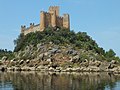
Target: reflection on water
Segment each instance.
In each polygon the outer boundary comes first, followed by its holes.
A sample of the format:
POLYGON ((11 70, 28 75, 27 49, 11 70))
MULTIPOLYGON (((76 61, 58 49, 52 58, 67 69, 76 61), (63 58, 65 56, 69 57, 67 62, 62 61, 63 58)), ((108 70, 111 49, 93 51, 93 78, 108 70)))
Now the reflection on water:
POLYGON ((114 90, 120 90, 118 86, 120 85, 120 75, 116 75, 105 73, 51 73, 45 72, 47 73, 35 72, 0 72, 0 90, 114 90))

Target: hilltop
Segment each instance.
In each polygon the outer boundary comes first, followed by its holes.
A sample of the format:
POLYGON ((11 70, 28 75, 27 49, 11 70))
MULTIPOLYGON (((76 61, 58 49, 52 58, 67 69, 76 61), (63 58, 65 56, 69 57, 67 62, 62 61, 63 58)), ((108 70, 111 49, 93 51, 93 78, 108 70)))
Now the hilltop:
POLYGON ((47 29, 41 32, 36 32, 34 33, 32 32, 26 35, 20 34, 18 38, 15 41, 14 39, 15 46, 16 44, 14 51, 14 52, 18 52, 26 49, 26 47, 33 47, 34 49, 38 49, 38 45, 41 44, 41 46, 48 45, 49 48, 49 44, 60 47, 64 47, 69 48, 76 50, 82 50, 87 52, 91 52, 95 54, 100 56, 102 61, 103 59, 109 61, 114 60, 112 59, 119 60, 119 58, 114 55, 116 55, 114 51, 111 48, 110 50, 106 52, 103 48, 99 47, 95 40, 93 40, 89 35, 88 36, 86 32, 81 32, 75 33, 74 31, 70 31, 66 29, 59 29, 49 28, 45 28, 47 29))
POLYGON ((40 32, 33 32, 26 34, 28 35, 20 34, 16 40, 14 40, 15 46, 16 44, 12 57, 13 55, 12 60, 5 59, 4 61, 4 57, 2 58, 1 65, 5 66, 7 70, 25 70, 52 71, 113 71, 120 72, 119 61, 120 61, 119 57, 117 57, 115 53, 111 48, 109 51, 105 51, 103 48, 99 47, 97 43, 85 32, 80 32, 76 33, 73 31, 61 28, 49 28, 51 27, 47 28, 44 31, 40 32))

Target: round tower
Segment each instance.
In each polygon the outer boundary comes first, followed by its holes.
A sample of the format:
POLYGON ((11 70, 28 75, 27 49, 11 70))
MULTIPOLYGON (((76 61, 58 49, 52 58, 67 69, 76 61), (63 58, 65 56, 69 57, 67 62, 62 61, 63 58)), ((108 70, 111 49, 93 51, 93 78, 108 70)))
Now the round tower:
POLYGON ((40 31, 43 31, 45 28, 45 15, 44 11, 41 11, 40 14, 40 20, 41 18, 40 23, 40 31))
POLYGON ((70 21, 69 14, 64 14, 63 17, 63 27, 69 29, 70 29, 70 21))
POLYGON ((51 15, 51 23, 52 27, 55 27, 57 23, 56 22, 56 18, 57 20, 56 16, 56 12, 53 12, 51 15))

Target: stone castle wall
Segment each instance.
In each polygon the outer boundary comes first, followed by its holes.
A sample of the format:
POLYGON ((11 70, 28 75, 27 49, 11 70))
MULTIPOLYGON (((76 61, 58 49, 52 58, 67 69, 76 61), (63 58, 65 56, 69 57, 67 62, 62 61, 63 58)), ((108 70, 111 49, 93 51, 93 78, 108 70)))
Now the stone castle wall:
POLYGON ((50 27, 58 27, 63 28, 70 29, 70 23, 69 14, 64 14, 63 17, 59 16, 59 7, 57 6, 51 6, 50 5, 49 10, 48 12, 41 11, 40 14, 40 24, 36 25, 35 26, 33 22, 32 24, 31 22, 30 27, 26 28, 26 26, 21 26, 21 33, 23 33, 25 35, 31 32, 39 31, 43 31, 45 28, 50 27))
POLYGON ((27 33, 33 32, 40 31, 40 24, 34 25, 33 23, 31 27, 31 24, 30 27, 26 28, 25 26, 21 26, 22 30, 21 28, 21 33, 24 33, 24 35, 29 34, 27 33))
POLYGON ((57 16, 57 22, 56 23, 58 27, 63 27, 63 17, 57 16))

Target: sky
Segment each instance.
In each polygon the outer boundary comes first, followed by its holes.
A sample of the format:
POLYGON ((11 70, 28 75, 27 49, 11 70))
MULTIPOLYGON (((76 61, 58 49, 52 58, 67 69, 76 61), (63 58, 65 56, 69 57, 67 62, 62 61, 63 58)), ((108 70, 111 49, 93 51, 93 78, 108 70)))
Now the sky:
POLYGON ((115 51, 118 56, 120 56, 120 11, 120 0, 0 0, 0 48, 5 49, 12 50, 14 49, 14 45, 13 41, 17 38, 20 33, 21 24, 22 25, 26 25, 28 28, 30 23, 34 23, 36 24, 40 23, 40 11, 48 11, 49 6, 60 6, 60 15, 62 15, 64 13, 69 13, 70 15, 70 20, 71 30, 75 30, 73 31, 77 32, 81 31, 82 32, 87 32, 87 34, 91 36, 97 42, 100 47, 103 47, 107 52, 107 50, 112 49, 115 51))

